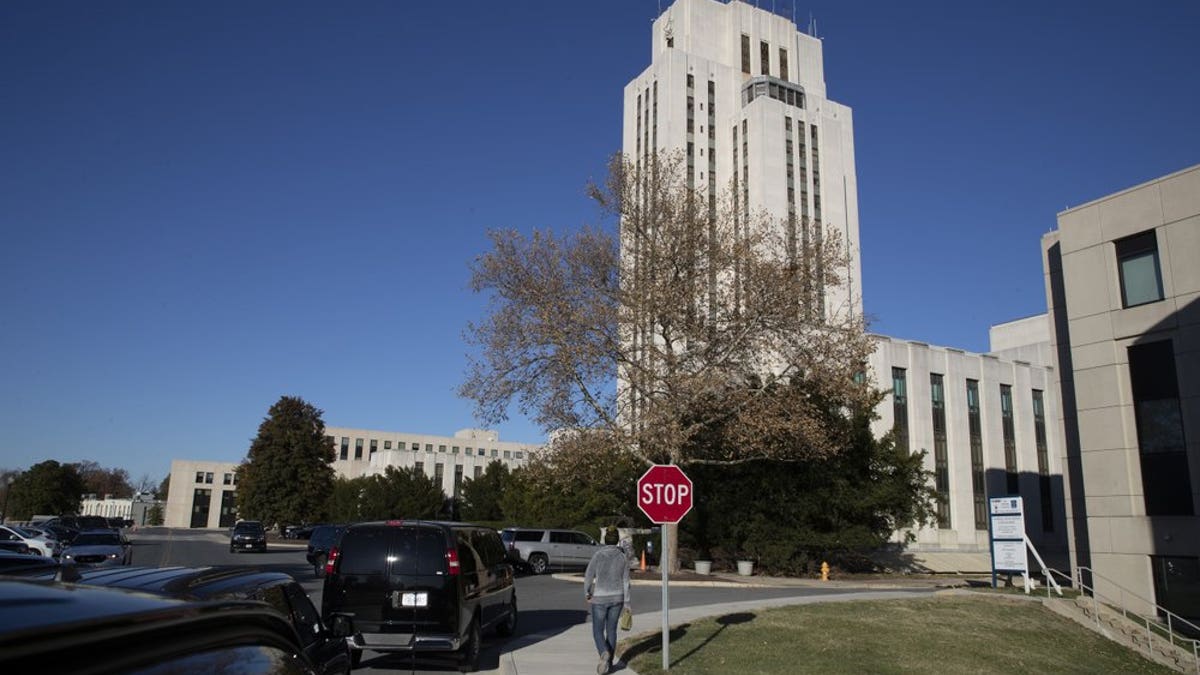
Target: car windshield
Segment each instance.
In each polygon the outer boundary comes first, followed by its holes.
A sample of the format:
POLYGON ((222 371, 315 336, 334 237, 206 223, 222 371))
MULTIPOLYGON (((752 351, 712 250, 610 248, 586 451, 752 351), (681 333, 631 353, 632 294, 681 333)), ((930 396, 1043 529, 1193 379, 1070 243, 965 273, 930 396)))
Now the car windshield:
POLYGON ((35 533, 20 527, 11 527, 10 529, 14 532, 21 536, 26 538, 30 538, 36 536, 35 533))
POLYGON ((235 532, 240 533, 250 533, 257 534, 263 531, 262 525, 258 523, 240 523, 235 526, 235 532))
POLYGON ((118 546, 121 544, 119 537, 115 534, 98 533, 92 534, 81 534, 76 537, 72 543, 72 546, 107 546, 105 545, 118 546))

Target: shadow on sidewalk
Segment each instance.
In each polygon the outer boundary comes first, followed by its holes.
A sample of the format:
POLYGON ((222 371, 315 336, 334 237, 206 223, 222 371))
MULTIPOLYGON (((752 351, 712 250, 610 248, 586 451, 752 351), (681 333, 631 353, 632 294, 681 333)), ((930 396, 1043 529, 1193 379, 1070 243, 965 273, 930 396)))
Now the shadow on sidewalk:
MULTIPOLYGON (((756 618, 756 614, 749 612, 739 612, 720 616, 713 619, 720 627, 704 638, 701 642, 685 653, 677 655, 672 651, 670 667, 677 667, 718 637, 729 626, 751 622, 756 618)), ((635 638, 632 644, 621 651, 621 660, 627 664, 643 654, 657 654, 661 660, 662 647, 661 630, 635 638)), ((669 641, 673 644, 683 639, 692 627, 689 622, 670 628, 669 641)))

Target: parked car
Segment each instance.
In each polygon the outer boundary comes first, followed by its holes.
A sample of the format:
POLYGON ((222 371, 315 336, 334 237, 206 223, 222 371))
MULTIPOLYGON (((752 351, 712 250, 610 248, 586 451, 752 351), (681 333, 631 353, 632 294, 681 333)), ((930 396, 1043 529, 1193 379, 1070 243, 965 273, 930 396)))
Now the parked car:
POLYGON ((301 586, 289 575, 279 572, 240 567, 165 568, 129 567, 80 570, 76 583, 92 586, 106 586, 151 593, 187 600, 253 600, 266 603, 288 619, 298 638, 302 653, 309 666, 318 674, 350 673, 351 657, 344 635, 334 635, 322 621, 320 614, 301 586))
POLYGON ((267 550, 267 541, 266 532, 261 522, 244 520, 237 522, 231 531, 230 540, 230 552, 249 550, 256 550, 264 552, 267 550))
POLYGON ((108 529, 98 529, 81 531, 62 552, 61 557, 74 563, 98 566, 127 565, 132 564, 132 547, 127 539, 121 533, 108 529))
POLYGON ((585 568, 600 545, 591 537, 585 533, 573 530, 513 527, 500 530, 500 536, 515 565, 525 568, 535 574, 542 574, 552 570, 561 570, 571 568, 585 568))
POLYGON ((0 551, 22 555, 32 555, 27 544, 23 541, 4 540, 0 540, 0 551))
POLYGON ((192 602, 118 589, 3 577, 0 586, 0 673, 56 672, 101 675, 120 673, 237 673, 241 675, 297 675, 313 673, 292 626, 279 612, 259 602, 236 600, 192 602))
POLYGON ((10 525, 0 525, 0 541, 23 541, 31 552, 39 556, 56 557, 61 553, 62 548, 57 539, 36 534, 32 531, 21 527, 10 525))
POLYGON ((32 531, 37 531, 44 532, 47 536, 52 536, 59 541, 61 545, 65 547, 74 537, 78 535, 79 530, 57 523, 43 522, 28 528, 32 531))
POLYGON ((58 561, 52 558, 26 553, 20 553, 0 548, 0 575, 10 576, 12 575, 23 576, 38 575, 48 579, 54 579, 62 567, 58 561))
POLYGON ((396 521, 351 524, 345 529, 327 564, 322 597, 322 616, 327 622, 341 616, 350 622, 348 642, 356 667, 364 650, 383 652, 457 652, 463 672, 477 670, 483 631, 494 628, 500 636, 512 635, 519 617, 513 571, 496 530, 458 522, 396 521))
POLYGON ((346 527, 345 525, 322 525, 314 528, 308 540, 306 559, 313 567, 315 577, 320 578, 324 576, 325 567, 331 550, 336 544, 346 527))

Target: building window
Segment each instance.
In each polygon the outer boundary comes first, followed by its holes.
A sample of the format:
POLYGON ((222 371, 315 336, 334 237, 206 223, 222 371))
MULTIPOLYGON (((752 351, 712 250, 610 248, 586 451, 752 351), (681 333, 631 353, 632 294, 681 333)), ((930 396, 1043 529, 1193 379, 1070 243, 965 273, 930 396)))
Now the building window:
POLYGON ((413 452, 416 452, 420 450, 420 445, 419 443, 413 442, 410 447, 413 452))
POLYGON ((1120 279, 1123 307, 1130 307, 1162 300, 1163 294, 1155 230, 1146 232, 1116 241, 1115 245, 1120 279))
POLYGON ((780 79, 787 81, 789 79, 788 58, 788 53, 786 49, 780 47, 779 52, 779 64, 780 79))
POLYGON ((205 477, 205 484, 212 484, 214 481, 214 474, 211 472, 206 472, 205 477))
POLYGON ((423 475, 424 473, 424 462, 420 461, 416 461, 414 464, 414 468, 416 472, 423 475))
POLYGON ((892 367, 893 389, 894 430, 897 447, 909 453, 907 401, 906 369, 892 367))
POLYGON ((463 477, 463 473, 464 467, 461 465, 455 465, 454 474, 453 497, 456 499, 460 498, 461 494, 461 488, 463 477))
POLYGON ((1127 350, 1142 477, 1146 515, 1193 515, 1194 509, 1191 482, 1179 395, 1173 344, 1170 340, 1131 346, 1127 350))
POLYGON ((937 495, 937 515, 939 529, 951 529, 950 488, 945 410, 945 398, 942 374, 930 373, 930 389, 934 446, 935 472, 935 488, 937 495))
POLYGON ((459 446, 452 446, 451 449, 451 454, 458 454, 460 449, 459 446))
POLYGON ((373 438, 370 442, 369 454, 375 454, 378 450, 378 441, 373 438))
POLYGON ((361 460, 363 456, 363 439, 357 437, 355 444, 354 460, 361 460))
POLYGON ((204 472, 198 471, 196 474, 195 482, 198 483, 203 483, 204 479, 204 472))
POLYGON ((443 453, 447 452, 446 451, 446 445, 439 445, 438 448, 438 452, 443 453))
POLYGON ((392 441, 388 440, 384 440, 384 450, 388 450, 392 448, 392 441))
POLYGON ((1043 392, 1035 389, 1032 394, 1036 449, 1039 475, 1039 494, 1041 505, 1041 516, 1043 532, 1053 532, 1053 507, 1051 493, 1051 478, 1049 468, 1043 392))
POLYGON ((482 474, 482 467, 476 465, 473 470, 473 475, 474 479, 479 479, 482 474))
POLYGON ((770 49, 768 43, 765 41, 760 41, 760 73, 763 75, 770 75, 770 67, 769 59, 770 49))
POLYGON ((340 460, 348 460, 349 445, 349 441, 348 437, 341 437, 339 457, 340 460))
POLYGON ((503 453, 504 460, 505 459, 510 459, 511 457, 511 451, 507 450, 506 449, 503 453))
POLYGON ((425 447, 425 451, 431 453, 433 452, 433 445, 431 444, 426 444, 425 447))
POLYGON ((498 450, 494 448, 492 449, 491 450, 491 455, 489 455, 493 458, 497 458, 498 456, 498 450))
POLYGON ((440 462, 435 463, 435 476, 434 476, 436 484, 441 487, 443 482, 444 476, 444 464, 440 462))
POLYGON ((741 37, 741 68, 742 72, 747 74, 751 73, 750 56, 750 39, 748 35, 743 34, 741 37))
POLYGON ((1010 495, 1019 494, 1019 480, 1015 439, 1015 430, 1012 399, 1011 385, 1000 384, 1000 388, 1002 420, 1006 473, 1006 489, 1010 495))
POLYGON ((974 513, 974 522, 976 530, 986 530, 988 526, 988 517, 986 499, 986 471, 984 466, 981 412, 978 381, 970 379, 966 380, 968 419, 972 478, 972 490, 974 513))
POLYGON ((223 485, 233 485, 233 477, 231 473, 223 473, 223 485))
POLYGON ((478 451, 478 456, 485 456, 486 452, 487 451, 483 448, 479 448, 478 451))
POLYGON ((519 460, 524 458, 524 454, 523 451, 515 451, 513 454, 514 458, 519 460))

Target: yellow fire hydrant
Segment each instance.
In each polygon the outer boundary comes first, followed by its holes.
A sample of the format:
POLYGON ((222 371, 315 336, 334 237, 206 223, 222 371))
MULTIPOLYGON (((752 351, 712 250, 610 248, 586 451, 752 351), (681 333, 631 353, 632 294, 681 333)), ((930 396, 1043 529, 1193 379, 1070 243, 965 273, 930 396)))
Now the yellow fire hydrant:
POLYGON ((823 562, 821 566, 821 577, 822 581, 829 581, 829 572, 830 568, 827 562, 823 562))

